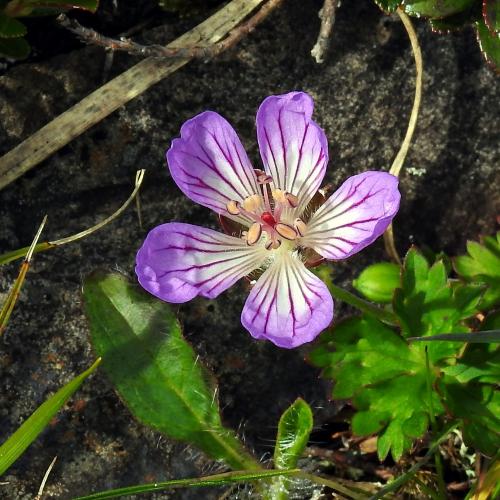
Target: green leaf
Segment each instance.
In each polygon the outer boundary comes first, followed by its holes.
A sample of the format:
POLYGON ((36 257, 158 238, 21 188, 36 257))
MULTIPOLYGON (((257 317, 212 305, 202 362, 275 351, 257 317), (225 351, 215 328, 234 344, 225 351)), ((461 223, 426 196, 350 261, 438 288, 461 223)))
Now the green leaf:
POLYGON ((0 57, 15 59, 19 59, 18 60, 27 58, 30 53, 30 46, 27 41, 23 38, 0 38, 0 57))
POLYGON ((460 384, 453 378, 445 376, 439 382, 440 391, 443 395, 447 409, 452 413, 455 418, 460 419, 464 440, 467 444, 474 447, 490 457, 500 449, 500 422, 499 418, 500 412, 500 392, 490 385, 473 383, 465 384, 460 384))
POLYGON ((99 2, 98 0, 27 0, 23 0, 25 5, 31 7, 33 10, 32 14, 36 15, 37 9, 45 10, 47 9, 56 10, 60 12, 74 8, 78 9, 87 10, 91 12, 96 12, 99 2))
POLYGON ((26 26, 23 23, 0 12, 0 38, 16 38, 24 36, 27 32, 26 26))
POLYGON ((404 6, 406 13, 420 17, 421 16, 433 18, 443 18, 471 8, 476 0, 404 0, 404 6))
POLYGON ((481 18, 481 7, 480 3, 474 3, 470 8, 461 12, 438 19, 431 19, 429 20, 431 27, 434 32, 443 33, 459 30, 470 24, 474 23, 481 18))
POLYGON ((483 0, 483 15, 484 21, 490 31, 494 34, 500 32, 500 2, 497 0, 483 0))
POLYGON ((393 12, 396 10, 399 5, 403 3, 403 0, 374 0, 377 5, 383 10, 388 13, 393 12))
POLYGON ((114 273, 96 272, 85 280, 83 289, 86 312, 89 319, 92 342, 96 351, 103 359, 103 367, 123 400, 137 419, 149 426, 173 438, 192 443, 217 460, 223 460, 235 469, 259 469, 260 465, 245 450, 233 432, 222 426, 216 396, 216 388, 211 376, 198 360, 191 346, 183 339, 178 321, 169 305, 144 292, 138 285, 129 283, 124 276, 114 273))
MULTIPOLYGON (((402 281, 402 288, 395 291, 393 307, 401 323, 403 337, 424 337, 451 332, 459 333, 471 331, 462 321, 475 315, 484 290, 481 285, 468 285, 453 283, 448 280, 446 266, 440 259, 430 266, 424 256, 413 247, 406 256, 403 268, 402 281)), ((456 354, 458 346, 445 342, 433 342, 429 347, 429 358, 433 363, 456 354)))
MULTIPOLYGON (((310 433, 313 427, 313 417, 312 412, 308 404, 303 399, 299 398, 282 414, 279 422, 274 454, 274 464, 277 469, 292 469, 296 467, 298 460, 303 453, 309 439, 310 433)), ((274 500, 287 499, 289 490, 293 488, 292 484, 286 477, 278 477, 272 482, 270 498, 274 500)))
POLYGON ((353 287, 370 300, 381 303, 389 303, 392 301, 394 290, 400 286, 400 267, 395 264, 387 262, 382 262, 371 265, 364 269, 358 277, 353 282, 353 287))
MULTIPOLYGON (((461 277, 470 282, 481 283, 488 287, 481 301, 480 308, 486 310, 500 305, 500 232, 494 237, 487 237, 483 239, 481 243, 470 241, 467 244, 468 255, 454 258, 454 266, 455 270, 461 277)), ((500 56, 500 40, 497 40, 498 55, 500 56)))
POLYGON ((437 341, 458 342, 479 343, 500 343, 500 330, 487 330, 489 331, 462 333, 450 333, 435 335, 424 337, 411 337, 406 340, 410 341, 418 341, 422 342, 437 341))
MULTIPOLYGON (((409 345, 393 330, 373 318, 367 317, 353 318, 339 323, 336 327, 320 337, 320 344, 313 352, 310 358, 314 365, 323 368, 323 376, 335 379, 333 397, 337 399, 351 399, 357 411, 352 421, 353 433, 363 436, 378 432, 378 455, 383 460, 390 451, 394 459, 398 460, 404 452, 410 448, 413 439, 422 435, 427 429, 431 408, 435 415, 442 414, 443 408, 437 394, 433 392, 431 404, 427 388, 427 373, 424 347, 420 345, 409 345)), ((436 374, 432 371, 430 379, 435 380, 436 374)))
POLYGON ((68 383, 41 405, 36 410, 0 448, 0 475, 6 471, 38 436, 58 411, 63 407, 66 402, 81 385, 86 378, 97 368, 101 360, 97 359, 91 367, 68 383))
POLYGON ((295 467, 307 444, 313 425, 313 417, 312 412, 308 404, 303 399, 299 398, 282 414, 279 423, 277 436, 274 453, 274 463, 276 468, 281 469, 290 469, 295 467))
POLYGON ((275 477, 293 475, 301 472, 296 468, 295 470, 279 470, 245 471, 227 472, 203 477, 173 480, 126 487, 101 492, 77 498, 74 500, 99 500, 140 494, 150 492, 158 492, 170 489, 174 489, 186 487, 195 487, 218 486, 228 484, 264 480, 275 477))

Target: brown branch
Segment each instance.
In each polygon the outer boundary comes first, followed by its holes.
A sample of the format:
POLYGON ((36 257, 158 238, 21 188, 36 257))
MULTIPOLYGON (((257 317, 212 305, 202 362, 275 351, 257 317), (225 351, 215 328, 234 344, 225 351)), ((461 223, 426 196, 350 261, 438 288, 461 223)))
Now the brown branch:
POLYGON ((336 11, 338 4, 338 0, 325 0, 322 8, 319 12, 319 16, 321 20, 321 24, 320 29, 316 43, 311 51, 311 54, 319 65, 323 63, 326 54, 328 50, 331 38, 331 32, 335 21, 336 11))
POLYGON ((89 28, 84 27, 74 19, 70 19, 64 14, 60 14, 57 19, 62 26, 75 34, 85 43, 100 46, 113 51, 125 51, 130 54, 146 57, 173 58, 199 58, 206 59, 215 57, 236 44, 243 38, 250 33, 276 8, 281 4, 284 0, 269 0, 251 17, 230 32, 227 37, 220 41, 206 46, 179 47, 165 46, 157 44, 143 45, 124 37, 117 39, 107 37, 89 28))

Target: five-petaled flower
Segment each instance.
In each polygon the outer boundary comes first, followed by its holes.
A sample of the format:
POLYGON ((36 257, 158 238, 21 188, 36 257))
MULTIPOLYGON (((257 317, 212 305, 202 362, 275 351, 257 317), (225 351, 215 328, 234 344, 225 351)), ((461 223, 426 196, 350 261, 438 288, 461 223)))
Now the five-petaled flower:
POLYGON ((369 171, 351 177, 319 207, 313 200, 324 177, 328 158, 327 140, 323 130, 312 120, 313 100, 307 93, 298 92, 265 98, 259 109, 256 118, 258 140, 264 171, 253 168, 235 131, 224 118, 212 111, 204 112, 187 121, 181 128, 181 137, 174 140, 166 156, 172 177, 187 197, 237 224, 242 230, 231 235, 185 223, 167 223, 154 228, 148 235, 137 255, 136 272, 142 287, 166 302, 183 303, 199 295, 213 299, 243 277, 260 274, 245 303, 241 318, 242 323, 255 339, 267 339, 281 347, 292 348, 311 341, 331 323, 333 316, 333 300, 325 284, 306 268, 305 262, 312 251, 325 259, 337 260, 349 257, 371 243, 383 233, 398 210, 400 198, 397 178, 385 172, 369 171))

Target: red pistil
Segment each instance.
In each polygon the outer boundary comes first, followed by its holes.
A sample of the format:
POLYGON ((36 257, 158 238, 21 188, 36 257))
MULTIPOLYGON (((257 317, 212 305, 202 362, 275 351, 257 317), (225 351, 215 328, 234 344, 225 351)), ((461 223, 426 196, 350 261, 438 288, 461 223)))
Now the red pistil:
POLYGON ((266 211, 262 213, 261 218, 262 221, 272 227, 273 227, 276 225, 276 221, 274 217, 271 213, 266 211))

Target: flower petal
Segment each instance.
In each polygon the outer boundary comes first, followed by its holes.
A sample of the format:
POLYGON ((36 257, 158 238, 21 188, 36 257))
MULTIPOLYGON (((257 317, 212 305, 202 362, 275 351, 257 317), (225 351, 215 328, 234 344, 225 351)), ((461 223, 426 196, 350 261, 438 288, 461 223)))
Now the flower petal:
POLYGON ((214 112, 208 111, 202 113, 187 121, 181 128, 181 137, 173 140, 172 144, 166 155, 168 164, 172 177, 184 194, 194 201, 213 210, 218 213, 241 221, 242 217, 230 215, 225 207, 230 200, 241 202, 247 197, 260 192, 254 171, 246 153, 236 133, 229 123, 221 116, 214 112))
POLYGON ((254 286, 245 304, 241 318, 243 326, 257 339, 267 339, 278 346, 286 348, 293 348, 311 341, 323 330, 329 325, 333 317, 333 300, 325 284, 307 269, 301 261, 286 253, 281 256, 267 269, 254 286))
POLYGON ((241 239, 226 235, 213 230, 183 223, 166 223, 151 230, 136 257, 136 271, 140 284, 151 293, 163 300, 176 303, 185 302, 198 295, 213 299, 241 278, 260 266, 267 253, 263 246, 258 245, 250 247, 241 239))
POLYGON ((328 146, 326 137, 324 132, 311 118, 314 106, 313 100, 308 94, 301 92, 293 92, 278 96, 270 96, 263 101, 257 113, 257 132, 260 151, 266 172, 272 176, 275 187, 298 196, 299 204, 294 213, 300 214, 321 185, 325 172, 328 159, 328 146))
POLYGON ((346 258, 356 253, 371 243, 383 233, 399 209, 400 195, 398 188, 398 179, 394 176, 385 172, 369 171, 351 177, 316 211, 308 222, 306 232, 301 240, 301 244, 314 250, 325 258, 337 260, 346 258))

